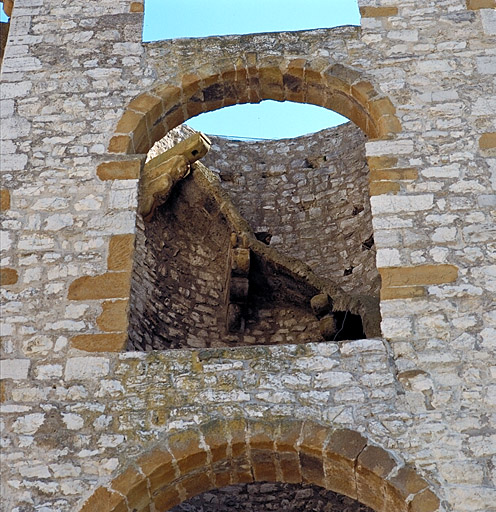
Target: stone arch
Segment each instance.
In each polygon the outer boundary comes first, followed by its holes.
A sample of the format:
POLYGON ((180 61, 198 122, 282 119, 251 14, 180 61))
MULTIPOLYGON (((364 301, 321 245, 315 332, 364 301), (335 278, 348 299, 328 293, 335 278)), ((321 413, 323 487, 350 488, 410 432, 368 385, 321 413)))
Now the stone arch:
POLYGON ((369 442, 359 433, 349 429, 335 428, 312 421, 285 419, 263 421, 237 419, 233 420, 215 420, 190 429, 168 435, 159 446, 143 455, 107 485, 98 488, 79 508, 79 512, 147 512, 152 502, 157 512, 163 512, 202 492, 232 484, 259 481, 294 483, 310 483, 348 496, 379 512, 434 512, 439 510, 440 502, 426 480, 419 476, 413 468, 398 462, 392 454, 369 442))
POLYGON ((131 102, 119 121, 108 148, 110 153, 146 153, 152 145, 169 131, 194 116, 228 106, 245 103, 256 103, 268 99, 312 104, 333 110, 343 115, 355 123, 372 139, 386 139, 392 137, 401 130, 401 125, 395 114, 396 110, 389 98, 378 92, 362 72, 339 63, 331 64, 325 59, 308 60, 301 58, 274 57, 264 58, 254 53, 247 53, 236 62, 224 61, 169 80, 167 85, 161 85, 137 97, 131 102))
MULTIPOLYGON (((283 56, 264 56, 250 51, 236 60, 224 60, 202 66, 193 72, 170 78, 166 85, 159 85, 132 100, 118 122, 114 134, 109 143, 108 152, 116 155, 98 166, 97 175, 102 180, 138 179, 147 153, 151 146, 169 131, 195 115, 239 103, 257 103, 265 99, 313 104, 336 111, 353 121, 372 139, 392 139, 402 129, 391 101, 377 90, 361 71, 321 58, 306 59, 283 56)), ((123 349, 127 338, 128 317, 127 312, 130 290, 130 275, 134 250, 134 236, 129 234, 111 236, 108 248, 107 272, 101 275, 80 277, 71 284, 68 294, 70 300, 102 300, 102 315, 96 320, 100 333, 76 335, 71 341, 72 347, 87 351, 118 351, 123 349)), ((402 177, 393 173, 394 182, 381 182, 380 193, 397 192, 402 177)))

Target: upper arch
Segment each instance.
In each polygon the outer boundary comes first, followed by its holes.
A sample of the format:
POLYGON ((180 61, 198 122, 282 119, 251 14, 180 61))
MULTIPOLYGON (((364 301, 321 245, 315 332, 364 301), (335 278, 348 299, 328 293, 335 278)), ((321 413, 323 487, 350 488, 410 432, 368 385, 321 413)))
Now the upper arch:
POLYGON ((144 454, 105 487, 99 487, 78 511, 83 512, 146 512, 153 502, 156 511, 164 512, 184 501, 205 491, 232 484, 259 481, 294 483, 311 483, 358 500, 378 512, 434 512, 439 510, 440 502, 425 480, 418 475, 413 468, 399 463, 390 453, 370 443, 359 433, 349 429, 335 428, 315 422, 289 419, 257 420, 234 419, 230 420, 215 420, 187 430, 169 434, 158 447, 144 454))
POLYGON ((379 93, 362 72, 339 63, 331 64, 325 59, 311 59, 280 57, 264 57, 250 51, 234 61, 225 60, 173 78, 165 85, 160 85, 136 97, 128 106, 118 123, 108 148, 110 153, 146 153, 152 145, 170 130, 199 114, 232 105, 246 103, 257 103, 263 100, 290 101, 318 105, 338 112, 357 124, 370 138, 391 138, 402 129, 395 112, 395 107, 387 97, 379 93))

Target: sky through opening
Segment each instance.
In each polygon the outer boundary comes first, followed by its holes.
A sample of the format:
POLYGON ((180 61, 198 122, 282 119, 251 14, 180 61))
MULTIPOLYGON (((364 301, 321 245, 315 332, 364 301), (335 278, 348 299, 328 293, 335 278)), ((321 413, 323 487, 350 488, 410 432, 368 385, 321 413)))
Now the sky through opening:
MULTIPOLYGON (((163 39, 220 35, 302 30, 361 24, 357 0, 250 0, 212 0, 207 4, 199 0, 145 0, 145 15, 143 41, 154 41, 163 39)), ((257 104, 237 105, 202 114, 187 121, 188 126, 204 133, 242 139, 274 139, 291 138, 310 133, 347 122, 346 118, 332 111, 312 105, 268 100, 257 104)))

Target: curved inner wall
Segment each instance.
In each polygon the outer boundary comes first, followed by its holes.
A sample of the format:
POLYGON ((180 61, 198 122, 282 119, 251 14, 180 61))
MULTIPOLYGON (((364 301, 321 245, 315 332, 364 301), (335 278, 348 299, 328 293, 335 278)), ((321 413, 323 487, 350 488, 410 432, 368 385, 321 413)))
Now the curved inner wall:
POLYGON ((205 165, 220 174, 222 184, 236 206, 255 232, 269 232, 272 236, 270 245, 283 253, 305 262, 319 275, 332 279, 346 291, 359 295, 379 296, 380 280, 376 267, 369 194, 368 171, 365 156, 366 136, 355 124, 347 124, 294 139, 254 142, 238 141, 212 137, 213 149, 201 160, 205 165))
POLYGON ((253 483, 232 485, 202 493, 173 508, 170 512, 225 512, 229 511, 256 512, 271 512, 283 510, 289 512, 373 512, 370 508, 348 497, 311 484, 299 484, 257 482, 253 483))
MULTIPOLYGON (((244 142, 212 137, 212 148, 202 162, 220 177, 220 184, 240 213, 258 236, 283 255, 295 258, 308 265, 318 275, 330 279, 344 290, 354 295, 378 296, 380 283, 375 263, 368 185, 368 171, 364 155, 365 135, 354 124, 348 124, 291 140, 244 142)), ((193 173, 175 188, 167 203, 158 209, 152 221, 146 223, 138 216, 136 249, 131 291, 130 324, 128 349, 194 348, 260 344, 304 343, 322 340, 319 323, 310 306, 311 295, 276 301, 259 293, 244 308, 242 328, 234 332, 226 328, 228 313, 226 301, 231 226, 219 207, 202 187, 193 173)), ((149 152, 152 158, 191 134, 190 128, 182 127, 171 132, 149 152)))

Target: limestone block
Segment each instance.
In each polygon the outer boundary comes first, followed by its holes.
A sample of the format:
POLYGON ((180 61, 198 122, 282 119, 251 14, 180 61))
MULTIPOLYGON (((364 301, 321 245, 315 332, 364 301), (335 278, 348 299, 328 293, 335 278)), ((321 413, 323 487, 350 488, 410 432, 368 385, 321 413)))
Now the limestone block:
POLYGON ((492 75, 496 74, 496 56, 483 56, 481 57, 477 57, 476 62, 479 73, 492 75))
POLYGON ((45 414, 41 413, 28 414, 28 415, 17 418, 12 427, 13 431, 20 434, 30 435, 35 434, 44 422, 45 420, 45 414))
POLYGON ((413 142, 410 140, 399 140, 395 141, 383 140, 377 140, 377 141, 366 142, 366 153, 368 158, 377 156, 380 157, 387 155, 400 155, 409 154, 413 152, 413 142))
POLYGON ((68 359, 65 368, 65 379, 70 380, 81 380, 92 379, 106 376, 109 372, 109 359, 102 357, 74 357, 68 359))
POLYGON ((417 195, 401 195, 393 196, 387 195, 382 195, 371 197, 371 204, 373 213, 377 215, 389 213, 411 212, 428 210, 432 208, 434 203, 434 198, 433 194, 421 194, 417 195))
POLYGON ((488 35, 496 35, 496 2, 493 1, 494 5, 492 9, 485 9, 481 10, 481 18, 484 32, 488 35))
POLYGON ((2 379, 24 380, 28 377, 28 373, 30 366, 30 359, 4 359, 0 361, 0 375, 2 379))

